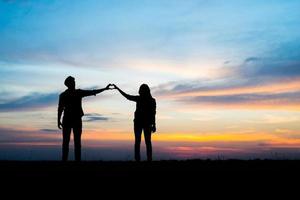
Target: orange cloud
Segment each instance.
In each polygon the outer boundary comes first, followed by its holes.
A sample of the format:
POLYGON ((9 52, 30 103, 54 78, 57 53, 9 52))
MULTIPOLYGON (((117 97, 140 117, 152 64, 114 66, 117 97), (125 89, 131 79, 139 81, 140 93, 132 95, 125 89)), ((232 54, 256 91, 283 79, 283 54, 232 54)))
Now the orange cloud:
POLYGON ((217 96, 230 95, 243 94, 264 93, 270 93, 274 94, 278 93, 287 92, 299 91, 300 89, 300 80, 292 80, 288 81, 282 82, 268 84, 251 86, 245 86, 229 88, 215 89, 207 90, 203 91, 199 91, 183 92, 179 93, 167 94, 166 96, 162 95, 162 98, 174 98, 185 97, 206 96, 217 96))
POLYGON ((229 104, 223 103, 216 103, 202 102, 197 104, 185 105, 187 111, 188 110, 198 110, 205 109, 212 110, 216 109, 241 110, 279 110, 296 111, 300 111, 300 103, 282 102, 275 101, 269 100, 266 100, 258 102, 238 103, 233 103, 229 104))
POLYGON ((249 85, 221 87, 201 89, 192 91, 177 91, 167 90, 160 94, 159 98, 173 100, 184 103, 186 108, 197 109, 216 109, 214 108, 234 109, 277 110, 287 110, 300 111, 300 101, 298 97, 300 90, 300 79, 292 79, 290 80, 281 80, 277 82, 257 84, 258 85, 249 85))

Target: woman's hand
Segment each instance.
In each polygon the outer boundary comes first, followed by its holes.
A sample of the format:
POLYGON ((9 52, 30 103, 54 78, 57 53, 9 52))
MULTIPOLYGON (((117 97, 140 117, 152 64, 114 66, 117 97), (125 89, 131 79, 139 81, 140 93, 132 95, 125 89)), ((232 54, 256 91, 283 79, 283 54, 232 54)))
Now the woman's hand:
POLYGON ((114 89, 120 90, 119 89, 115 84, 114 84, 112 84, 113 88, 114 89))
POLYGON ((61 121, 58 121, 57 125, 59 129, 62 129, 63 123, 62 125, 61 121))
POLYGON ((156 125, 154 123, 151 128, 152 133, 155 133, 156 131, 156 125))

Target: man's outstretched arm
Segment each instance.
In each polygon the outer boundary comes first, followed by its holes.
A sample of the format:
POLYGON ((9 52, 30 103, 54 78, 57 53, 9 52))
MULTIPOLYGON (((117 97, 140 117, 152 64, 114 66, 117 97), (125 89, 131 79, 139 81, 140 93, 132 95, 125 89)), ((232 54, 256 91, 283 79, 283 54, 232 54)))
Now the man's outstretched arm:
POLYGON ((108 84, 105 88, 92 90, 80 90, 82 94, 82 97, 90 96, 95 95, 101 93, 106 90, 110 90, 110 86, 113 84, 108 84))

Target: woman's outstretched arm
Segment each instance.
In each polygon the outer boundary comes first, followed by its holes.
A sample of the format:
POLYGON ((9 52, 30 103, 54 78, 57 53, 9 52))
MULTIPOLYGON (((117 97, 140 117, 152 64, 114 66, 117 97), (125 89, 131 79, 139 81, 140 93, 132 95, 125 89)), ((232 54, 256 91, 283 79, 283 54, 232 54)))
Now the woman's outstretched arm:
POLYGON ((131 101, 135 101, 135 103, 138 99, 138 96, 130 95, 121 90, 121 89, 114 84, 113 83, 114 88, 118 90, 125 98, 131 101))

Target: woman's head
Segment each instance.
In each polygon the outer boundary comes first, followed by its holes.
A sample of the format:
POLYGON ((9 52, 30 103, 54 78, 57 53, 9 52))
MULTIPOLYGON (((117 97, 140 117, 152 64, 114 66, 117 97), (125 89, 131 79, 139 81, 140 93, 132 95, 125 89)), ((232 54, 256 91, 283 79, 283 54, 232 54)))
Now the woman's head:
POLYGON ((139 95, 142 97, 147 97, 145 98, 149 97, 152 97, 149 86, 146 84, 142 84, 139 89, 139 95))

